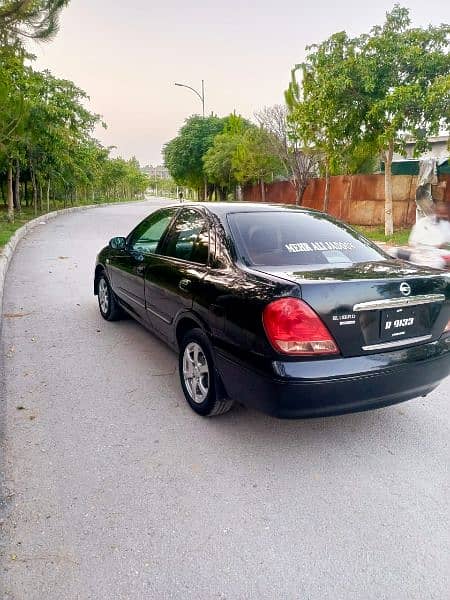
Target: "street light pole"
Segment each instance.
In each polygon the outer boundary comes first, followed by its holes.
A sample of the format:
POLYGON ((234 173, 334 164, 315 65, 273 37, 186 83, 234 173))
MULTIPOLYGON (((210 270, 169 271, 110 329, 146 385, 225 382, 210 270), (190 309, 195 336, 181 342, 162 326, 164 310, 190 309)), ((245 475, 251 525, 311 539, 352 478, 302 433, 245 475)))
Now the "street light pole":
POLYGON ((201 96, 202 100, 202 113, 203 119, 205 116, 205 96, 204 85, 204 81, 202 78, 202 92, 201 96))
MULTIPOLYGON (((180 87, 184 87, 190 90, 196 94, 199 98, 202 104, 202 117, 205 118, 205 94, 204 81, 202 78, 201 83, 201 93, 194 88, 185 84, 175 82, 174 85, 180 87)), ((204 190, 205 202, 207 198, 207 182, 205 177, 204 186, 204 190)))
POLYGON ((204 85, 204 81, 202 78, 201 87, 201 93, 192 87, 185 84, 178 83, 174 83, 174 85, 180 87, 184 87, 191 90, 192 91, 197 95, 202 103, 202 113, 203 119, 205 116, 205 96, 204 85))

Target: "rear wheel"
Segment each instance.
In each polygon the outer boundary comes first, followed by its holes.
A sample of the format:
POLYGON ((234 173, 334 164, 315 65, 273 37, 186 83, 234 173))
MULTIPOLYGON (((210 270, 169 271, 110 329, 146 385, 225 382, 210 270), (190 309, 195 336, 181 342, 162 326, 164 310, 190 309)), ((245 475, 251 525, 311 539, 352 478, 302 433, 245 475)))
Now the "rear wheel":
POLYGON ((184 337, 180 345, 179 370, 181 385, 187 402, 196 413, 203 416, 212 416, 222 414, 231 409, 234 401, 219 396, 213 360, 208 339, 201 329, 196 328, 189 331, 184 337))
POLYGON ((103 272, 100 276, 98 283, 98 300, 100 313, 105 320, 110 321, 119 320, 123 315, 123 311, 118 302, 106 276, 103 272))

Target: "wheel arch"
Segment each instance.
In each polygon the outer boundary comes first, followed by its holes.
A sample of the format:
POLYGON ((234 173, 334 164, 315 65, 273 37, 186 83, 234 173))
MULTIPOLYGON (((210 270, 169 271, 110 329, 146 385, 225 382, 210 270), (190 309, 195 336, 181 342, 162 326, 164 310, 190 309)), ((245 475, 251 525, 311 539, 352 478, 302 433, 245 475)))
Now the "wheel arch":
POLYGON ((188 312, 180 314, 175 324, 175 338, 178 348, 179 348, 182 340, 188 331, 195 328, 199 328, 203 331, 209 336, 209 329, 203 321, 196 315, 193 313, 188 312))
POLYGON ((103 264, 98 264, 95 269, 94 282, 94 295, 98 295, 98 286, 100 277, 103 272, 106 273, 106 269, 103 264))
POLYGON ((229 401, 230 398, 224 384, 222 376, 217 367, 215 359, 214 347, 211 342, 211 333, 209 328, 201 318, 193 313, 183 313, 178 319, 175 325, 176 344, 179 350, 180 350, 181 343, 186 333, 192 329, 200 329, 206 335, 209 340, 209 350, 212 356, 214 367, 214 374, 217 393, 223 401, 229 401))

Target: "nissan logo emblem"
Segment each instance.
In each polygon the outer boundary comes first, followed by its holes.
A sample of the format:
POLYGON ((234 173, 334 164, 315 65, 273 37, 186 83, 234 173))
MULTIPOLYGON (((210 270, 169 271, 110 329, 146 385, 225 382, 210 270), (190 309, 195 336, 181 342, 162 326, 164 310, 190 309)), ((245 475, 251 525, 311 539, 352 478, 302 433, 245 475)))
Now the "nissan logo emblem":
POLYGON ((402 282, 400 285, 400 290, 401 294, 405 296, 409 296, 411 292, 411 288, 409 284, 406 282, 402 282))

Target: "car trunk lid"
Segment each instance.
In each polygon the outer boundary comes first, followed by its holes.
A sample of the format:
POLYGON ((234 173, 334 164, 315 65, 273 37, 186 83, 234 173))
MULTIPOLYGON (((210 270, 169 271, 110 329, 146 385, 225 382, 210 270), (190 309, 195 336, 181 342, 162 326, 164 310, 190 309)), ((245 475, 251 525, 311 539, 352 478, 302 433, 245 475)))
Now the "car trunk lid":
POLYGON ((414 345, 437 339, 442 333, 450 317, 450 284, 447 275, 433 269, 418 267, 395 260, 360 263, 341 268, 305 270, 284 270, 278 267, 257 267, 257 270, 288 280, 299 285, 301 296, 319 315, 335 339, 343 356, 353 356, 383 352, 403 346, 414 345))

